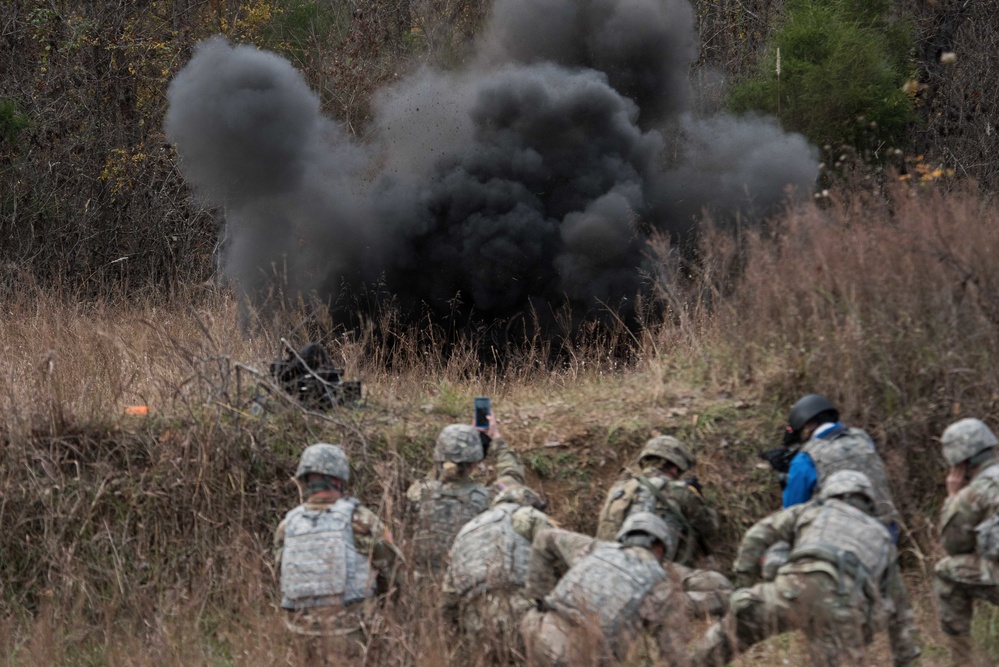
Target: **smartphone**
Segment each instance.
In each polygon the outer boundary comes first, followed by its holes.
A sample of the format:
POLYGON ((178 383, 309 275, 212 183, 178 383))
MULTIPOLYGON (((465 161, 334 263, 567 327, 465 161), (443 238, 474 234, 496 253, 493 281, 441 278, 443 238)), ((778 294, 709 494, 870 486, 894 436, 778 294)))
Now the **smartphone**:
POLYGON ((487 430, 489 427, 488 417, 491 413, 491 403, 489 397, 476 397, 474 400, 474 423, 475 427, 481 430, 487 430))

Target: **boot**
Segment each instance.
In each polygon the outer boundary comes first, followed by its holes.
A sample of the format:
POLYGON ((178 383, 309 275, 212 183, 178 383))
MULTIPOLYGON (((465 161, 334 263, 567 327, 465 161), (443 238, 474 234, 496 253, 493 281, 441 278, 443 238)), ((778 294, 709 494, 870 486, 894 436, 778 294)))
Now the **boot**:
POLYGON ((950 653, 951 662, 949 663, 951 667, 968 667, 973 664, 973 647, 970 635, 947 635, 946 640, 950 653))

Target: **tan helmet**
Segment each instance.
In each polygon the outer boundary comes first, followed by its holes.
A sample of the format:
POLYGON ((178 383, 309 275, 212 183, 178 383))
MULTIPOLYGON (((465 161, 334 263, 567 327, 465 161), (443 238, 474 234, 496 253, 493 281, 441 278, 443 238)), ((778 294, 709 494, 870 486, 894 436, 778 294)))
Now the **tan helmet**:
MULTIPOLYGON (((651 512, 640 511, 630 514, 623 522, 621 527, 616 536, 616 541, 624 543, 630 542, 626 538, 633 537, 637 534, 644 535, 663 544, 667 558, 671 559, 675 553, 678 540, 673 530, 663 518, 651 512)), ((643 546, 651 546, 651 541, 649 544, 643 546)))
POLYGON ((645 458, 652 457, 660 458, 676 465, 683 474, 695 466, 695 459, 692 453, 676 438, 672 436, 659 436, 648 440, 638 455, 638 462, 640 466, 645 458))
POLYGON ((340 479, 344 482, 348 482, 350 476, 348 460, 344 451, 340 446, 326 443, 316 443, 306 448, 302 454, 294 477, 301 479, 309 473, 316 473, 340 479))
POLYGON ((437 437, 434 453, 434 462, 474 463, 484 459, 484 451, 479 429, 467 424, 451 424, 444 428, 437 437))
POLYGON ((956 466, 986 450, 995 447, 999 442, 996 437, 986 424, 977 418, 964 418, 947 427, 943 433, 941 439, 943 454, 948 463, 952 467, 956 466))
POLYGON ((871 503, 875 502, 875 494, 871 481, 865 474, 855 470, 840 470, 829 476, 822 485, 820 492, 820 498, 825 499, 856 494, 864 495, 871 503))

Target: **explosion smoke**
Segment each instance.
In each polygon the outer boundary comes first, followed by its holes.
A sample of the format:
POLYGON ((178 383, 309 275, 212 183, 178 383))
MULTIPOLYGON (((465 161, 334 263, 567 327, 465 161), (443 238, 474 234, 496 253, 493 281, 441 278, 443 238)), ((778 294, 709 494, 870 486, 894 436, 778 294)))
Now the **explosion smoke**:
POLYGON ((330 302, 342 322, 355 314, 339 300, 345 287, 357 294, 376 282, 402 306, 401 313, 421 317, 424 311, 485 323, 532 311, 544 322, 566 302, 579 318, 605 307, 622 308, 640 290, 647 242, 654 232, 682 233, 706 207, 719 216, 763 216, 783 202, 789 187, 805 193, 818 173, 816 153, 801 136, 784 133, 773 121, 756 118, 695 118, 689 114, 687 74, 695 54, 692 10, 686 0, 496 0, 471 66, 458 73, 421 69, 375 98, 374 142, 361 146, 320 113, 318 99, 288 62, 278 56, 215 38, 203 42, 170 86, 166 131, 180 153, 183 173, 196 190, 226 213, 225 269, 244 295, 254 298, 280 279, 292 291, 315 292, 330 302), (666 143, 674 149, 667 164, 666 143))

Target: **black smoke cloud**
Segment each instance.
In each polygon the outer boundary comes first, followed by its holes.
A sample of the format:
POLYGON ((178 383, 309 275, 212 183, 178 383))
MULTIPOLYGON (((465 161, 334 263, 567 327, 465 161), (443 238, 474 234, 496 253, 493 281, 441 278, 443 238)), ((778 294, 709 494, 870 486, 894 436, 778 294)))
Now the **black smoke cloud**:
POLYGON ((579 319, 613 307, 627 312, 628 300, 641 290, 648 238, 656 233, 682 234, 703 211, 746 220, 773 212, 792 188, 805 193, 817 175, 817 155, 801 136, 784 133, 773 121, 757 118, 697 118, 689 112, 687 72, 695 55, 692 10, 684 0, 497 0, 470 66, 456 73, 424 68, 376 96, 371 141, 361 145, 321 114, 318 99, 288 62, 278 56, 215 38, 203 42, 169 87, 166 132, 179 151, 183 174, 198 193, 225 211, 225 271, 251 300, 278 284, 295 292, 318 292, 343 322, 357 314, 342 299, 345 290, 358 295, 375 285, 394 299, 404 316, 454 317, 463 323, 505 320, 533 310, 545 325, 565 303, 579 319))

